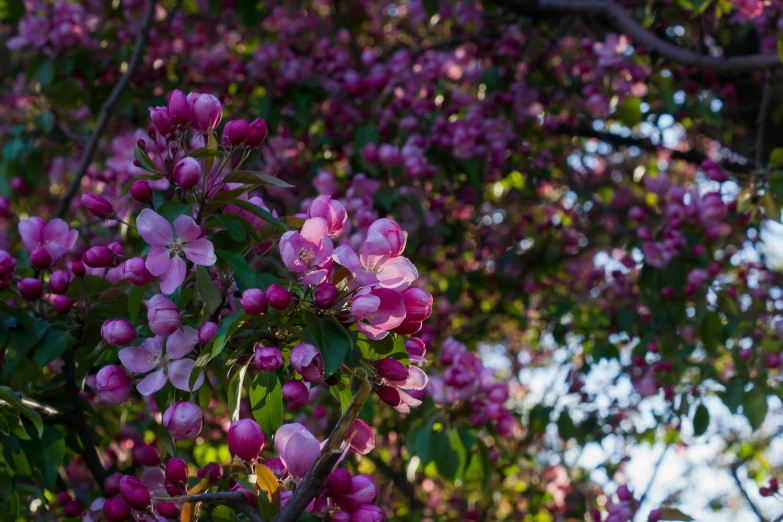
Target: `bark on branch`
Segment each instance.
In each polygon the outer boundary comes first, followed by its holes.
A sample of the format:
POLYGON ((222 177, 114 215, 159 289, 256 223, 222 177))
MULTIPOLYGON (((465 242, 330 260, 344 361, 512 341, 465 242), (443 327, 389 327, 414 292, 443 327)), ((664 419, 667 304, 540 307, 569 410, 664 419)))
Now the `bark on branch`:
POLYGON ((756 54, 743 56, 725 57, 705 56, 694 51, 682 48, 656 36, 644 27, 622 6, 609 0, 499 0, 499 4, 516 13, 527 16, 561 12, 566 13, 594 13, 608 18, 616 28, 631 38, 634 43, 655 51, 664 58, 682 65, 703 69, 731 72, 771 68, 781 65, 781 61, 776 54, 756 54))
POLYGON ((72 180, 57 210, 57 217, 62 218, 69 207, 71 201, 77 192, 92 160, 116 105, 120 97, 135 75, 142 61, 143 51, 147 41, 152 23, 155 10, 156 0, 148 0, 143 19, 127 69, 112 90, 102 107, 93 132, 85 148, 72 180))

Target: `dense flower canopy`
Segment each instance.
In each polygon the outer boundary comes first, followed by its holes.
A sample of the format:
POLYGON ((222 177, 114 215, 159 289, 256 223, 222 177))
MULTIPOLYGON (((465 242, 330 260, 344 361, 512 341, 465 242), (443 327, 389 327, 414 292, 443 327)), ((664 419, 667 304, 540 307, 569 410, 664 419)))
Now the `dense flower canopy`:
POLYGON ((781 4, 759 0, 640 3, 628 0, 174 1, 0 0, 0 362, 0 511, 11 520, 208 520, 377 522, 387 520, 659 521, 718 516, 770 521, 779 515, 783 348, 782 228, 783 142, 780 132, 781 4), (694 459, 707 454, 713 485, 699 478, 694 459))

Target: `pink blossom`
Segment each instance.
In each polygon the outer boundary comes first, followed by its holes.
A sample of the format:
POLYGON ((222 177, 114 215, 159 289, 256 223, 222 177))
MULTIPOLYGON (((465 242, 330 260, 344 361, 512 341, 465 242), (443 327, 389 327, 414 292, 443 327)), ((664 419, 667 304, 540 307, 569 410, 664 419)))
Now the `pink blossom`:
POLYGON ((274 435, 275 446, 282 462, 293 480, 299 484, 318 457, 321 447, 320 442, 301 424, 292 423, 281 426, 274 435))
POLYGON ((405 320, 405 309, 403 297, 399 292, 378 286, 362 288, 354 297, 351 302, 351 316, 357 320, 357 328, 368 337, 374 340, 380 340, 387 336, 389 331, 399 326, 405 320))
POLYGON ((317 284, 323 282, 327 276, 328 270, 325 266, 330 259, 333 252, 333 244, 327 236, 330 231, 326 221, 321 217, 306 219, 302 231, 288 231, 280 238, 280 251, 282 259, 286 267, 293 272, 306 274, 302 279, 305 284, 317 284))
POLYGON ((172 333, 165 341, 166 351, 163 355, 164 338, 160 336, 146 339, 141 346, 131 346, 120 350, 119 357, 125 367, 134 372, 148 374, 138 383, 137 388, 142 395, 147 396, 161 389, 165 385, 167 378, 175 388, 185 391, 193 391, 199 388, 204 382, 203 371, 197 378, 192 389, 189 385, 190 377, 195 365, 195 360, 182 358, 192 351, 197 343, 197 330, 190 326, 186 326, 172 333))
POLYGON ((207 238, 200 238, 201 230, 192 217, 182 215, 176 218, 173 225, 154 211, 149 209, 144 209, 139 215, 136 222, 139 233, 146 242, 152 246, 147 256, 146 263, 147 268, 152 275, 160 277, 160 291, 169 295, 182 285, 186 272, 186 265, 181 256, 182 254, 196 265, 211 266, 215 264, 216 258, 212 244, 207 238))
POLYGON ((319 196, 312 201, 307 210, 307 218, 314 218, 318 217, 322 218, 326 221, 330 237, 339 237, 342 231, 347 218, 347 213, 342 204, 338 201, 333 199, 329 196, 319 196))
POLYGON ((404 381, 387 381, 389 385, 388 389, 395 391, 395 398, 399 396, 398 403, 391 405, 399 412, 405 414, 410 413, 410 408, 419 406, 422 402, 408 394, 405 390, 422 390, 426 388, 428 382, 428 378, 424 371, 417 367, 411 365, 408 376, 404 381))
POLYGON ((18 225, 19 234, 26 249, 31 253, 41 248, 48 253, 53 263, 72 250, 78 238, 78 232, 70 229, 66 222, 58 218, 47 223, 41 218, 36 216, 29 219, 20 221, 18 225))

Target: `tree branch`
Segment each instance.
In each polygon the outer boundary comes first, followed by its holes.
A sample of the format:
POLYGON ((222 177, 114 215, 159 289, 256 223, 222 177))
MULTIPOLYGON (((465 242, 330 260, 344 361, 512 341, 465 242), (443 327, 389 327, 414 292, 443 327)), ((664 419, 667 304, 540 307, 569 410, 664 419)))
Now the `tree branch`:
POLYGON ((763 169, 765 164, 764 158, 766 118, 771 102, 771 94, 774 75, 771 69, 768 69, 765 74, 765 78, 759 110, 756 120, 756 126, 755 163, 757 169, 763 169))
POLYGON ((767 522, 765 518, 750 497, 743 485, 738 475, 737 471, 741 463, 730 466, 730 472, 738 488, 743 495, 746 501, 752 510, 757 516, 760 522, 767 522))
POLYGON ((75 171, 74 176, 57 210, 57 217, 62 218, 69 207, 71 201, 76 194, 92 160, 115 107, 121 95, 135 75, 141 63, 143 51, 148 38, 155 10, 156 0, 148 0, 142 24, 136 39, 135 46, 126 71, 116 84, 102 107, 93 132, 86 146, 79 163, 75 171))
POLYGON ((222 492, 202 493, 190 495, 185 495, 173 497, 154 497, 153 500, 160 501, 185 502, 231 502, 252 522, 265 522, 265 520, 247 499, 244 493, 240 491, 234 492, 222 492))
POLYGON ((333 429, 327 442, 321 451, 314 465, 308 472, 303 480, 294 491, 292 496, 274 518, 272 522, 295 522, 300 514, 304 512, 311 501, 324 489, 326 480, 341 456, 346 433, 358 415, 359 411, 371 393, 372 387, 369 381, 365 378, 361 387, 340 419, 333 429))
POLYGON ((731 57, 704 56, 694 51, 682 48, 656 36, 643 27, 624 7, 610 0, 501 0, 497 3, 518 14, 529 16, 550 12, 595 13, 608 18, 621 31, 630 37, 636 45, 643 45, 648 49, 653 50, 668 60, 687 66, 704 69, 720 71, 745 71, 777 67, 782 63, 776 54, 759 54, 731 57))

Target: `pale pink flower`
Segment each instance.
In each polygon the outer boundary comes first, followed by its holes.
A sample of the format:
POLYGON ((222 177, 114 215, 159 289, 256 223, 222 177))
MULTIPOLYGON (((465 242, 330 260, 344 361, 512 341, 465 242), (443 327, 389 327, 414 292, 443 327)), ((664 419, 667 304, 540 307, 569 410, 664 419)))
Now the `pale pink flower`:
POLYGON ((288 231, 280 238, 280 251, 282 259, 286 267, 293 272, 304 273, 302 281, 307 284, 317 284, 324 281, 329 271, 328 263, 331 259, 333 251, 333 244, 328 237, 329 229, 327 222, 322 217, 306 219, 301 231, 288 231))
POLYGON ((146 267, 153 276, 160 277, 160 291, 169 295, 182 285, 186 274, 186 264, 181 255, 197 265, 208 266, 214 265, 216 261, 213 244, 207 238, 200 238, 201 230, 192 217, 183 215, 176 218, 173 225, 154 211, 149 209, 144 209, 139 215, 136 223, 139 233, 146 242, 152 246, 146 258, 146 267))
POLYGON ((24 246, 31 253, 40 248, 44 249, 49 255, 53 263, 73 249, 78 238, 78 231, 69 229, 68 223, 61 219, 55 219, 47 223, 38 216, 19 222, 18 227, 19 233, 24 246))
POLYGON ((163 353, 164 343, 164 338, 160 336, 146 339, 141 346, 131 346, 120 350, 119 357, 124 366, 135 373, 148 373, 136 386, 140 393, 145 396, 151 395, 161 389, 166 383, 167 378, 175 388, 184 391, 195 391, 205 382, 203 372, 199 375, 191 389, 189 385, 191 374, 196 363, 193 359, 184 359, 194 348, 198 342, 196 329, 189 325, 177 330, 165 340, 166 354, 163 353))
POLYGON ((295 482, 300 482, 315 462, 321 450, 321 443, 301 424, 292 423, 281 426, 274 435, 275 446, 282 462, 295 482))
POLYGON ((388 335, 388 331, 398 327, 404 320, 406 315, 403 297, 399 292, 378 286, 364 287, 355 295, 351 302, 351 315, 357 322, 357 328, 369 338, 375 340, 383 339, 388 335))

